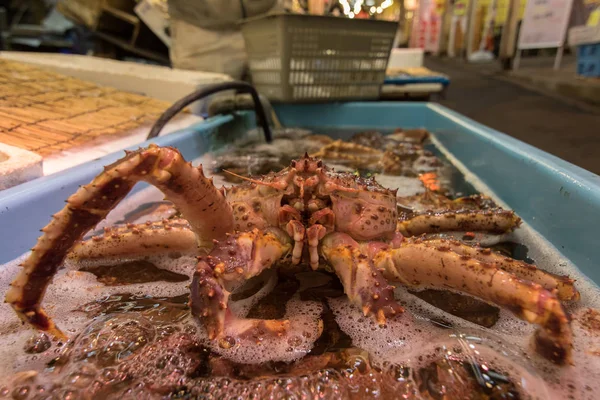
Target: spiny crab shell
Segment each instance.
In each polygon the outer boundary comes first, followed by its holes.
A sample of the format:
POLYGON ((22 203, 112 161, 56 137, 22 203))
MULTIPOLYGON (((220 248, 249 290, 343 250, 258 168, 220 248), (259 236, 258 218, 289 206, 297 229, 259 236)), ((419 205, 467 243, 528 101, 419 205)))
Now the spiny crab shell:
POLYGON ((391 238, 396 230, 397 211, 396 206, 396 192, 383 188, 373 178, 367 179, 345 172, 335 172, 328 168, 319 160, 306 156, 302 160, 292 161, 291 166, 279 172, 264 176, 259 180, 247 180, 245 184, 226 190, 226 201, 231 205, 235 222, 234 230, 242 231, 254 228, 262 229, 275 226, 286 229, 288 222, 292 220, 300 221, 306 227, 321 223, 329 230, 348 233, 357 240, 371 240, 379 238, 391 238), (335 218, 335 215, 344 215, 346 218, 335 218))
POLYGON ((122 159, 107 167, 90 184, 83 186, 67 200, 65 208, 53 216, 7 293, 6 300, 23 320, 58 337, 65 337, 41 307, 46 288, 67 255, 82 258, 96 254, 108 255, 151 249, 197 246, 199 257, 191 287, 191 309, 212 340, 221 344, 233 343, 240 337, 257 333, 280 335, 289 327, 288 321, 248 319, 234 314, 228 305, 231 292, 287 256, 296 265, 306 260, 313 270, 326 264, 337 274, 349 300, 382 325, 390 318, 395 318, 404 311, 394 298, 392 282, 415 288, 440 288, 453 290, 505 307, 524 320, 539 325, 533 344, 542 355, 558 363, 569 362, 572 344, 571 329, 561 301, 578 300, 579 294, 568 277, 558 276, 483 248, 469 246, 457 241, 404 236, 415 232, 424 233, 458 229, 465 226, 504 231, 518 227, 520 220, 511 211, 452 208, 442 212, 416 213, 409 218, 398 219, 396 193, 381 186, 373 179, 364 179, 349 173, 336 172, 326 167, 321 160, 305 156, 281 171, 257 178, 241 178, 247 182, 229 189, 217 189, 201 169, 184 160, 177 149, 152 146, 129 153, 122 159), (187 221, 152 224, 107 232, 104 236, 80 243, 81 238, 109 213, 139 181, 146 181, 161 190, 187 221))

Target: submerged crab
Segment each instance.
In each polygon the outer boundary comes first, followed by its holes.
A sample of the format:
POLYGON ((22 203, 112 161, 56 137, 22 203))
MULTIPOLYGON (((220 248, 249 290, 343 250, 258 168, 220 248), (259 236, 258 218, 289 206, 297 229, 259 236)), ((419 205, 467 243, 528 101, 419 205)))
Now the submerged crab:
MULTIPOLYGON (((305 156, 281 171, 256 179, 244 178, 246 182, 237 187, 217 189, 199 167, 186 163, 177 149, 152 146, 131 153, 108 167, 90 183, 70 197, 64 209, 53 216, 7 293, 6 300, 23 320, 56 336, 64 336, 40 306, 45 289, 72 248, 80 254, 99 252, 106 256, 124 251, 170 251, 174 247, 193 247, 190 230, 201 254, 191 286, 191 308, 212 339, 223 345, 238 339, 224 334, 225 328, 240 338, 247 335, 281 335, 288 327, 287 321, 249 319, 236 316, 228 306, 231 292, 287 256, 297 265, 305 258, 313 269, 327 265, 337 274, 350 301, 382 324, 404 311, 395 300, 391 281, 414 288, 436 287, 458 291, 507 308, 522 319, 540 326, 535 337, 536 348, 547 357, 561 363, 569 360, 572 340, 569 320, 560 301, 577 299, 579 295, 568 278, 556 276, 481 248, 471 247, 455 241, 403 237, 397 230, 398 215, 395 192, 384 188, 372 179, 364 179, 348 173, 334 172, 317 159, 305 156), (139 181, 149 182, 162 191, 188 221, 166 221, 111 231, 81 244, 75 244, 115 207, 139 181)), ((505 230, 514 229, 520 221, 512 212, 496 213, 483 210, 463 216, 431 216, 448 220, 466 218, 475 223, 496 223, 505 230)), ((402 232, 413 232, 408 224, 401 222, 402 232)))
POLYGON ((430 152, 424 149, 423 142, 428 136, 427 131, 420 130, 406 132, 400 131, 385 136, 377 132, 365 132, 354 135, 348 142, 340 140, 327 143, 320 149, 310 155, 314 157, 341 164, 349 164, 359 169, 374 171, 380 171, 387 174, 406 176, 416 176, 421 172, 434 170, 440 166, 440 160, 430 152))

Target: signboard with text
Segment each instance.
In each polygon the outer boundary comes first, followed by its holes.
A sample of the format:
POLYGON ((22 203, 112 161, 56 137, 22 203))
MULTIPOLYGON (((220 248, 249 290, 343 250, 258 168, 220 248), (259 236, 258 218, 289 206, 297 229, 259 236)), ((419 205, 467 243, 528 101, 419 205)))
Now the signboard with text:
POLYGON ((561 47, 564 41, 569 22, 573 0, 528 0, 526 6, 519 36, 518 45, 518 49, 529 49, 561 47))
POLYGON ((421 0, 417 10, 414 15, 410 46, 416 48, 422 48, 428 52, 437 53, 440 47, 441 29, 443 10, 445 3, 443 0, 421 0))

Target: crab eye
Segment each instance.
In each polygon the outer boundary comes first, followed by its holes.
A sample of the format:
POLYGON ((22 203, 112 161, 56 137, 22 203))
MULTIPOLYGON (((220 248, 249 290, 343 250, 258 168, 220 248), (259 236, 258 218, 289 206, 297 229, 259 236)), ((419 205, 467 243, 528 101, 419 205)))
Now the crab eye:
POLYGON ((296 161, 294 160, 291 161, 291 166, 292 168, 296 168, 296 161))
POLYGON ((317 167, 321 168, 323 165, 322 160, 319 160, 317 163, 317 167))

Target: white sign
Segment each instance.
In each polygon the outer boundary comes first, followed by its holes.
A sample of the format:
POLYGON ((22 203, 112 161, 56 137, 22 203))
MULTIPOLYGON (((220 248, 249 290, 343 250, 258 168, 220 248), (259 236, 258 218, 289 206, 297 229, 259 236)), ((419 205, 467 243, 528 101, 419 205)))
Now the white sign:
POLYGON ((573 0, 528 0, 526 6, 520 32, 518 44, 518 49, 550 48, 563 46, 564 40, 568 26, 572 7, 573 0))

